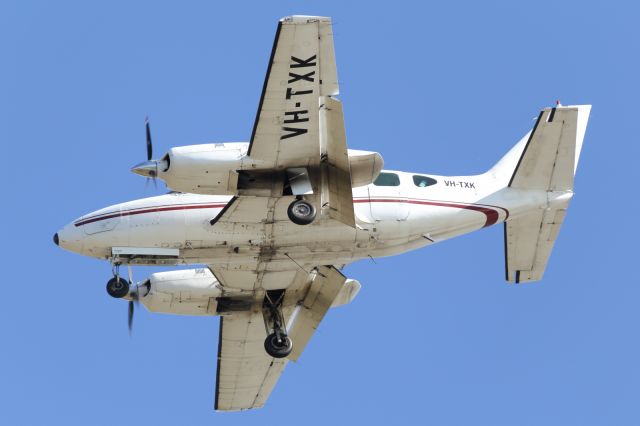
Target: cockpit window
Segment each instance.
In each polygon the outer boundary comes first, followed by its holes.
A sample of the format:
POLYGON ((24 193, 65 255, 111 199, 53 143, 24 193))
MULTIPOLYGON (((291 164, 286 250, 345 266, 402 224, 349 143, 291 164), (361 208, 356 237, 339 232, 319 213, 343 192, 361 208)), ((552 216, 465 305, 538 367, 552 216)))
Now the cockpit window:
POLYGON ((421 187, 425 187, 433 185, 437 183, 437 180, 434 179, 430 177, 418 175, 414 175, 413 177, 413 181, 416 186, 421 187))
POLYGON ((400 180, 398 175, 394 173, 388 173, 384 172, 379 174, 379 175, 373 183, 376 186, 400 186, 400 180))

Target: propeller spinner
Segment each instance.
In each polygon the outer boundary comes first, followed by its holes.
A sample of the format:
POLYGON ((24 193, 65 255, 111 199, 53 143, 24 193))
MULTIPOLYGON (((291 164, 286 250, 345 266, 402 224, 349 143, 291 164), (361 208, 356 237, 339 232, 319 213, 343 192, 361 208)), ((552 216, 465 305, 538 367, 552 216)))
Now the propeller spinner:
POLYGON ((158 169, 160 164, 164 164, 166 162, 163 160, 156 160, 152 159, 153 153, 152 137, 151 136, 150 125, 148 117, 145 120, 146 139, 147 161, 137 164, 130 170, 134 173, 153 179, 154 183, 154 186, 157 186, 155 180, 158 175, 158 169))

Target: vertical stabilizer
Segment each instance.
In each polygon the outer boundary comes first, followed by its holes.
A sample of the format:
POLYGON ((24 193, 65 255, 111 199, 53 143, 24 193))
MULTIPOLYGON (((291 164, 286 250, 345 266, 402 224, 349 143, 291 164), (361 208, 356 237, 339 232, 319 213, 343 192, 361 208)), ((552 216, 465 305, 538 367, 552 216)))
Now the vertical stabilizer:
POLYGON ((542 110, 532 131, 529 136, 526 144, 509 182, 509 186, 515 188, 554 191, 568 191, 573 189, 573 181, 583 141, 591 105, 583 106, 560 106, 542 110))
POLYGON ((490 172, 502 182, 509 176, 506 186, 519 190, 547 192, 548 208, 535 210, 505 222, 505 235, 506 280, 514 283, 536 281, 542 278, 573 193, 574 179, 578 161, 581 151, 591 106, 560 106, 542 110, 532 131, 511 150, 490 172))
POLYGON ((501 185, 524 189, 569 190, 573 188, 573 178, 575 174, 592 105, 560 106, 553 108, 546 108, 540 112, 533 129, 529 132, 486 173, 501 185))

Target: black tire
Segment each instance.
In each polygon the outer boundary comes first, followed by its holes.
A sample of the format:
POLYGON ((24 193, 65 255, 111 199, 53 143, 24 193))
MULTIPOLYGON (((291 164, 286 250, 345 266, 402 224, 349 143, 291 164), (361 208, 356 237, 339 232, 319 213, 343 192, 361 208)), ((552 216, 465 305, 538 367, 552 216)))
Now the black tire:
POLYGON ((114 277, 108 281, 106 287, 107 293, 111 296, 115 298, 122 298, 126 296, 129 292, 130 287, 130 283, 126 280, 121 277, 118 278, 114 277))
POLYGON ((316 210, 314 206, 310 203, 304 200, 296 200, 290 204, 287 210, 288 216, 293 223, 300 225, 307 225, 313 222, 316 216, 316 210))
POLYGON ((275 358, 282 358, 287 357, 291 353, 293 346, 291 339, 287 336, 282 336, 281 341, 278 341, 277 335, 274 333, 268 335, 265 341, 264 346, 267 353, 271 356, 275 358))

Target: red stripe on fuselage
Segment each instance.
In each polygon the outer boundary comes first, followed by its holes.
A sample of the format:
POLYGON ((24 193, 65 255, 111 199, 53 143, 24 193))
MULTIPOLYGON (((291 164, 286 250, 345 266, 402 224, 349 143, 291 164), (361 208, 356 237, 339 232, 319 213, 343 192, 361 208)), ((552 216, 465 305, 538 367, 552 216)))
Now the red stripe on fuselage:
POLYGON ((456 208, 477 211, 482 213, 487 217, 483 227, 487 227, 497 223, 499 216, 499 212, 495 209, 502 209, 505 213, 505 221, 509 216, 509 211, 504 208, 495 206, 488 206, 473 204, 465 204, 441 201, 411 200, 413 199, 368 199, 366 198, 354 200, 354 203, 372 203, 376 202, 391 203, 404 203, 422 205, 429 205, 434 206, 456 208))
POLYGON ((227 203, 216 203, 214 204, 186 205, 177 205, 158 207, 135 210, 123 211, 111 214, 107 213, 78 221, 74 224, 76 227, 95 222, 103 220, 117 217, 130 216, 140 214, 158 212, 181 210, 203 209, 216 208, 223 208, 227 203))
MULTIPOLYGON (((499 219, 499 212, 495 209, 502 209, 505 213, 505 221, 509 216, 509 211, 503 207, 472 204, 465 204, 442 201, 435 201, 404 199, 375 199, 364 198, 352 200, 355 203, 371 203, 375 202, 392 203, 402 203, 437 206, 463 209, 477 211, 482 213, 487 217, 483 227, 487 227, 496 223, 499 219)), ((95 222, 108 219, 147 213, 181 210, 220 208, 226 207, 226 203, 214 203, 212 204, 186 205, 176 205, 147 208, 134 209, 126 211, 110 213, 106 213, 92 217, 80 220, 74 224, 76 227, 95 222)))

